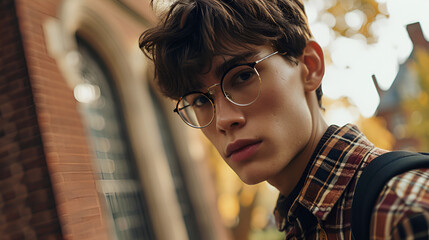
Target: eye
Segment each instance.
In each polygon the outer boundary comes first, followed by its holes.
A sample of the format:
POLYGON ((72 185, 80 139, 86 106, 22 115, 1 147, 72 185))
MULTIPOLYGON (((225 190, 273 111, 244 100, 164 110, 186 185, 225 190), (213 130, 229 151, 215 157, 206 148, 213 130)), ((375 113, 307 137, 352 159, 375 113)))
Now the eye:
POLYGON ((205 105, 210 104, 210 100, 205 96, 204 95, 200 95, 196 97, 195 97, 192 102, 192 106, 195 107, 201 108, 202 107, 207 106, 205 105))
POLYGON ((228 82, 229 82, 228 85, 232 87, 243 85, 244 85, 251 82, 255 79, 257 75, 254 69, 250 67, 246 66, 248 67, 236 69, 239 71, 234 73, 228 82))
POLYGON ((254 73, 251 71, 245 71, 241 73, 240 73, 237 78, 237 81, 246 81, 252 77, 254 73))

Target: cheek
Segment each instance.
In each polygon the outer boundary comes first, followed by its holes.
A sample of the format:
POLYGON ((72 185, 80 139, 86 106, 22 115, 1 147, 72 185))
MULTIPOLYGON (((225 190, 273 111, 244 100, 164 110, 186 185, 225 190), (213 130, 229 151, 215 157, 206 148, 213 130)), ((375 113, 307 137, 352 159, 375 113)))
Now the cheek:
POLYGON ((290 74, 284 73, 282 76, 279 72, 263 87, 261 96, 260 97, 260 104, 259 109, 263 112, 265 116, 271 116, 281 118, 278 120, 292 120, 298 117, 302 117, 309 112, 307 105, 304 89, 297 74, 290 74))
POLYGON ((310 137, 311 131, 311 114, 306 99, 303 87, 298 76, 283 74, 288 77, 277 78, 279 83, 268 86, 264 89, 264 93, 261 97, 261 105, 259 108, 263 116, 261 120, 270 127, 266 129, 273 137, 273 144, 283 144, 283 146, 291 146, 290 150, 295 149, 289 154, 295 154, 299 149, 305 145, 310 137))

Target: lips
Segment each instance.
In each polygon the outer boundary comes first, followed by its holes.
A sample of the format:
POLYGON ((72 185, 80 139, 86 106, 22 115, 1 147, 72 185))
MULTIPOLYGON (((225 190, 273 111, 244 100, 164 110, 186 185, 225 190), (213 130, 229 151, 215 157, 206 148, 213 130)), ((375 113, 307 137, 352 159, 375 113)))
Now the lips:
POLYGON ((261 140, 249 139, 245 139, 243 140, 238 140, 228 145, 226 151, 226 156, 227 158, 231 157, 232 160, 238 162, 238 161, 242 161, 254 155, 262 141, 261 140))

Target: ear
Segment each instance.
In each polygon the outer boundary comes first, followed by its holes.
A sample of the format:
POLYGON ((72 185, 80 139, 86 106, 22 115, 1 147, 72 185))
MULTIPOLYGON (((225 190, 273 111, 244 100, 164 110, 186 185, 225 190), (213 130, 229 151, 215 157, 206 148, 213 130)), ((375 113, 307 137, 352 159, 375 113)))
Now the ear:
POLYGON ((302 62, 307 70, 303 80, 305 81, 304 84, 305 91, 315 91, 320 85, 325 72, 325 66, 323 50, 317 42, 310 40, 307 44, 305 48, 301 57, 302 62))

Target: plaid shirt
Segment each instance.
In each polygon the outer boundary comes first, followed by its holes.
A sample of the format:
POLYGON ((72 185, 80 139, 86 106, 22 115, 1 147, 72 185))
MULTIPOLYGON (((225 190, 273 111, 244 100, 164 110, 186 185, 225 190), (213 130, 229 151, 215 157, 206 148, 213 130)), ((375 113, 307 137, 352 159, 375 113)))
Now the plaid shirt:
MULTIPOLYGON (((350 225, 352 200, 357 181, 364 167, 375 158, 387 151, 375 147, 375 146, 366 139, 356 126, 349 124, 342 127, 330 126, 318 145, 306 170, 295 188, 287 198, 280 193, 274 213, 279 230, 286 232, 286 239, 351 239, 350 225)), ((391 179, 381 193, 373 213, 371 223, 371 239, 429 239, 429 169, 408 171, 391 179)))

